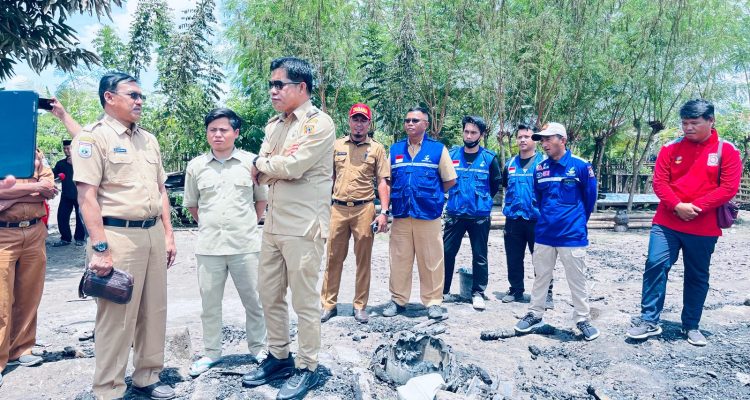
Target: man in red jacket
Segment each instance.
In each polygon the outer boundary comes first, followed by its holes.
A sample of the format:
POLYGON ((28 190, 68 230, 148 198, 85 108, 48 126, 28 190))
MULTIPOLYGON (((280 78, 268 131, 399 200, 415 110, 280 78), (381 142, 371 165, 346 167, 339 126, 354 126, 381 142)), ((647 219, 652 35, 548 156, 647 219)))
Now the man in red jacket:
POLYGON ((682 327, 689 343, 698 346, 705 346, 708 342, 698 328, 709 285, 709 269, 711 257, 718 238, 722 233, 717 221, 717 208, 732 199, 738 191, 742 169, 739 151, 730 143, 720 139, 714 127, 714 105, 704 100, 690 100, 679 109, 684 136, 666 144, 661 150, 656 161, 653 186, 655 194, 660 198, 650 235, 648 254, 643 277, 641 317, 634 320, 626 336, 635 339, 642 339, 661 334, 662 330, 658 323, 664 304, 666 293, 667 276, 671 267, 677 261, 679 250, 683 251, 684 271, 682 327))

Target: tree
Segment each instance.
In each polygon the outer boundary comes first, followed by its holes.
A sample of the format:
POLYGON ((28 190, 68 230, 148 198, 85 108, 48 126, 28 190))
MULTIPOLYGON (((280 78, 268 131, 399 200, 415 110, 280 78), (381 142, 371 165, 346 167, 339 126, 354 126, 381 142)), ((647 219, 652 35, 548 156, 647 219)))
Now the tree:
POLYGON ((110 18, 111 5, 121 6, 122 0, 8 0, 0 3, 0 64, 0 81, 12 77, 14 67, 19 61, 27 63, 30 68, 38 73, 47 67, 52 66, 71 73, 80 62, 89 67, 101 61, 94 53, 79 47, 76 31, 67 24, 68 16, 73 13, 83 13, 110 18))

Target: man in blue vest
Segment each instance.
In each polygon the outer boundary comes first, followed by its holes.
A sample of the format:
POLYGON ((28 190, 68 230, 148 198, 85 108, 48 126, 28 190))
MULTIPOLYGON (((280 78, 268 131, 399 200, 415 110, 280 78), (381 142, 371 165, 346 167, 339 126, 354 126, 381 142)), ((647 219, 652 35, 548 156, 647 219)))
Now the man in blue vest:
POLYGON ((407 138, 396 143, 390 149, 392 186, 391 201, 393 220, 390 237, 390 273, 389 288, 393 298, 383 311, 383 316, 391 317, 404 311, 410 298, 413 264, 416 256, 420 281, 420 295, 422 302, 428 309, 428 318, 442 319, 442 297, 444 274, 444 261, 440 219, 445 201, 445 192, 456 184, 456 173, 447 150, 443 144, 430 138, 426 133, 429 123, 429 114, 425 108, 415 107, 408 111, 404 123, 407 138))
POLYGON ((457 184, 450 189, 446 210, 443 240, 445 252, 445 277, 443 290, 444 298, 449 295, 455 264, 455 259, 460 247, 464 234, 468 231, 472 252, 472 302, 474 309, 485 310, 485 298, 484 293, 488 280, 488 267, 487 256, 492 204, 492 199, 499 189, 501 178, 500 166, 495 153, 478 145, 488 129, 485 121, 479 116, 465 116, 462 121, 464 147, 453 147, 449 153, 458 176, 457 184))
MULTIPOLYGON (((543 154, 536 151, 536 141, 532 140, 533 131, 531 127, 521 124, 517 128, 516 141, 520 153, 507 161, 502 174, 502 182, 505 192, 503 213, 506 217, 503 233, 509 284, 510 288, 502 299, 503 303, 523 301, 524 285, 524 262, 526 247, 532 255, 534 251, 534 229, 540 214, 534 193, 534 174, 536 167, 544 158, 543 154)), ((547 294, 545 308, 549 309, 554 308, 552 296, 552 281, 547 294)))
POLYGON ((526 333, 544 324, 542 318, 545 311, 545 301, 558 255, 563 264, 567 281, 571 291, 574 314, 574 322, 587 341, 596 339, 600 333, 590 322, 590 311, 584 259, 588 243, 586 223, 594 209, 597 197, 597 182, 590 163, 573 155, 566 149, 567 135, 564 126, 558 123, 550 123, 544 130, 532 136, 535 141, 541 140, 543 148, 548 158, 540 162, 535 169, 534 184, 535 194, 540 213, 535 229, 535 250, 532 257, 535 273, 529 312, 515 325, 515 330, 520 333, 526 333))

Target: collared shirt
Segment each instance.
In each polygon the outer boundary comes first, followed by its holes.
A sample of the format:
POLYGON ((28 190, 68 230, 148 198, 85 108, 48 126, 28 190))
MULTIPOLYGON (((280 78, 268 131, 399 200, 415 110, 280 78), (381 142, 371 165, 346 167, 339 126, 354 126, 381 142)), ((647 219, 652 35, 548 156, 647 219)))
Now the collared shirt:
POLYGON ((74 174, 74 181, 97 186, 97 200, 101 209, 101 216, 133 220, 144 220, 162 215, 162 200, 159 188, 166 180, 166 175, 161 162, 161 155, 157 139, 151 134, 136 125, 131 128, 126 127, 106 113, 103 118, 95 123, 85 127, 72 143, 72 154, 74 174))
POLYGON ((283 235, 300 236, 315 234, 314 230, 319 228, 321 237, 327 239, 330 214, 333 167, 332 161, 335 138, 335 130, 332 119, 328 115, 312 105, 308 100, 287 116, 280 115, 271 119, 265 128, 265 136, 255 165, 260 172, 259 179, 261 183, 269 185, 268 194, 268 211, 264 226, 264 232, 283 235), (292 155, 286 157, 283 151, 294 144, 299 144, 298 150, 292 155))
MULTIPOLYGON (((24 202, 16 203, 4 211, 0 212, 0 221, 5 222, 15 222, 26 221, 38 218, 44 217, 47 212, 43 202, 24 202)), ((34 183, 44 180, 54 182, 54 176, 50 167, 46 159, 41 151, 37 149, 36 153, 36 157, 39 162, 39 167, 37 167, 32 178, 24 179, 17 179, 17 184, 34 183)))
POLYGON ((334 150, 334 168, 335 176, 333 194, 334 199, 342 201, 373 200, 375 195, 374 184, 382 178, 390 179, 390 162, 382 145, 368 136, 361 143, 354 143, 348 135, 335 141, 334 150))
POLYGON ((260 231, 257 225, 257 216, 254 203, 267 200, 267 189, 265 185, 257 186, 253 184, 251 173, 252 161, 256 155, 235 148, 230 157, 222 162, 216 159, 212 152, 201 155, 190 161, 186 169, 183 203, 183 207, 198 207, 199 233, 195 249, 196 254, 205 255, 234 255, 260 251, 261 241, 260 231))
MULTIPOLYGON (((457 179, 457 174, 454 167, 453 168, 452 160, 448 151, 444 145, 438 166, 438 170, 442 181, 445 182, 452 180, 457 179)), ((412 144, 407 137, 408 150, 409 154, 413 159, 418 154, 422 146, 422 140, 416 144, 412 144)))

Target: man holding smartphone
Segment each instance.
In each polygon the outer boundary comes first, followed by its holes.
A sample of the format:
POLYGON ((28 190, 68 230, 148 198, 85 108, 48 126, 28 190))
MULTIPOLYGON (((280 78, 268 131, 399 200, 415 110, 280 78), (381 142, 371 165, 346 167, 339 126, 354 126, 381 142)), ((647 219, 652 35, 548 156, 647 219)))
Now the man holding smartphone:
POLYGON ((330 225, 330 237, 327 243, 327 264, 321 291, 321 322, 325 322, 337 314, 337 300, 344 261, 348 253, 349 239, 354 235, 354 248, 356 263, 355 296, 353 302, 353 313, 355 320, 361 323, 367 323, 369 318, 366 309, 369 296, 371 259, 373 242, 375 232, 385 232, 387 229, 390 189, 387 182, 390 177, 390 167, 384 146, 368 136, 371 127, 372 111, 366 104, 358 103, 351 107, 349 113, 350 134, 336 141, 334 151, 334 181, 330 225), (378 193, 381 204, 381 212, 376 216, 374 203, 375 195, 374 185, 377 181, 378 193))
MULTIPOLYGON (((52 172, 42 153, 36 150, 35 171, 30 179, 18 179, 13 187, 0 189, 0 200, 5 201, 5 208, 0 211, 0 335, 0 372, 8 365, 34 366, 42 362, 42 358, 30 353, 36 341, 37 310, 43 291, 46 262, 46 253, 45 240, 48 232, 40 219, 46 215, 44 200, 53 198, 57 193, 52 172)), ((0 386, 3 377, 0 373, 0 386)))

